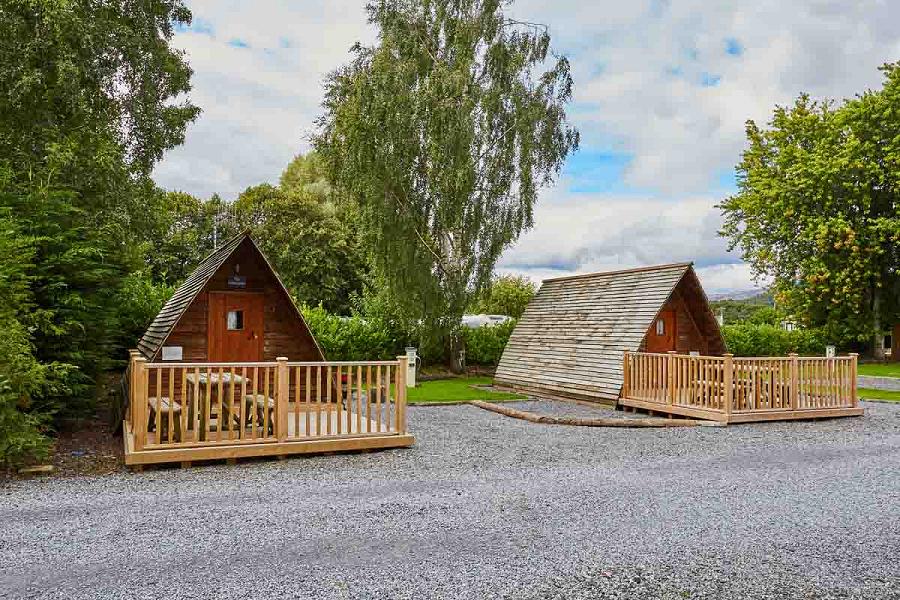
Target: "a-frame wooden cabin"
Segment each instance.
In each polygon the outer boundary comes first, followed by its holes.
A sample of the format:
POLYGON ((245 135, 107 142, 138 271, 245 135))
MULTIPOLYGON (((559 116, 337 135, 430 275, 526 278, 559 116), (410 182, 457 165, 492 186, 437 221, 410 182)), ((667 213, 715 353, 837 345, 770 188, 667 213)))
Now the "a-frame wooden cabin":
POLYGON ((406 356, 386 361, 326 361, 321 349, 277 273, 247 231, 230 240, 204 260, 163 307, 131 353, 127 382, 128 405, 124 427, 126 465, 213 459, 410 446, 415 439, 406 432, 406 356))
POLYGON ((545 280, 513 331, 496 370, 495 380, 498 385, 545 395, 614 403, 618 400, 623 382, 623 356, 625 351, 672 352, 718 355, 725 352, 725 343, 704 291, 691 263, 674 264, 556 278, 545 280))
POLYGON ((138 349, 149 362, 249 362, 272 361, 281 356, 296 361, 324 361, 324 355, 287 290, 270 263, 248 233, 244 232, 234 237, 206 258, 177 290, 161 310, 138 343, 138 349))

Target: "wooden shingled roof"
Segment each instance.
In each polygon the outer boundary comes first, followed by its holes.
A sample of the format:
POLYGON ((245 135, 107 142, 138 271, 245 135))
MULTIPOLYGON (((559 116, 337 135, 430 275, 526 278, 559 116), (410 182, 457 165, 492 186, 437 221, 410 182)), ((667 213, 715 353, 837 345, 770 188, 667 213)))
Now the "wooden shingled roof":
POLYGON ((138 343, 138 349, 145 358, 152 360, 162 346, 181 317, 215 273, 248 236, 250 232, 242 232, 231 239, 204 259, 170 298, 159 312, 138 343))
POLYGON ((610 401, 618 400, 623 378, 623 351, 638 351, 647 331, 682 279, 687 275, 696 279, 691 262, 558 278, 545 280, 513 331, 496 370, 495 380, 498 384, 547 394, 610 401))

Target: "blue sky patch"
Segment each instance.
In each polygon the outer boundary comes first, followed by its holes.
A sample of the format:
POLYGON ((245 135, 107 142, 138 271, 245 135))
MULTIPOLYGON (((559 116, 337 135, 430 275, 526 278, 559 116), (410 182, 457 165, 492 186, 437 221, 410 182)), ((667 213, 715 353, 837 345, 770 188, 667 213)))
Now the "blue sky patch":
POLYGON ((236 48, 249 48, 249 44, 243 40, 236 38, 232 38, 228 43, 229 46, 236 48))
POLYGON ((726 53, 732 56, 741 56, 745 50, 742 45, 736 38, 729 38, 725 40, 725 49, 726 53))
POLYGON ((737 183, 736 174, 733 169, 725 169, 718 172, 715 177, 715 184, 718 189, 726 192, 732 194, 737 192, 737 183))
POLYGON ((718 85, 721 80, 721 76, 705 72, 701 74, 700 82, 702 86, 707 87, 714 87, 718 85))
POLYGON ((569 191, 575 193, 590 193, 614 191, 623 189, 622 179, 624 171, 632 159, 632 155, 610 150, 588 149, 582 148, 567 159, 563 172, 564 176, 570 178, 572 183, 569 187, 569 191))
POLYGON ((202 18, 195 17, 190 25, 178 24, 174 28, 177 33, 184 33, 188 32, 205 35, 212 36, 214 35, 214 28, 212 23, 202 18))

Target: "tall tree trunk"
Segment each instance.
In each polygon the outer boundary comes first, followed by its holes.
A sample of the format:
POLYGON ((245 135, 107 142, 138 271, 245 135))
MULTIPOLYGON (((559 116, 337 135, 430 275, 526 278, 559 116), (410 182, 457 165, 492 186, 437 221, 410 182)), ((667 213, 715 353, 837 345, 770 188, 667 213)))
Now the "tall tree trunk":
POLYGON ((873 327, 874 331, 873 340, 873 356, 875 360, 884 361, 885 359, 884 341, 885 337, 881 320, 881 291, 877 286, 873 288, 873 327))
POLYGON ((465 370, 465 346, 461 336, 457 333, 451 333, 450 340, 450 371, 457 374, 462 374, 465 370))

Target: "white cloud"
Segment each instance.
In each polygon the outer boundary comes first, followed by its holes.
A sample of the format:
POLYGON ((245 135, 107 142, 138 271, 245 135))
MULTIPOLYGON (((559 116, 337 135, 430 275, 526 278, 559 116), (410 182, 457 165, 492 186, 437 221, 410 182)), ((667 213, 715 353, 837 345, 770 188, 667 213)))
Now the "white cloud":
MULTIPOLYGON (((747 0, 724 3, 701 0, 653 0, 584 2, 580 0, 518 0, 512 9, 515 17, 549 24, 556 49, 570 56, 576 81, 572 118, 582 132, 582 147, 628 153, 631 157, 615 194, 571 192, 576 181, 564 180, 545 193, 536 212, 536 226, 503 259, 498 269, 542 276, 679 260, 694 260, 709 289, 745 289, 753 286, 748 269, 728 253, 716 233, 721 218, 712 206, 723 197, 715 182, 737 163, 744 141, 744 122, 749 118, 766 122, 775 103, 787 104, 803 90, 817 97, 848 97, 861 90, 880 85, 879 64, 900 58, 900 2, 889 0, 747 0), (728 40, 736 40, 743 52, 737 57, 726 52, 728 40), (702 79, 719 80, 716 86, 702 87, 702 79)), ((304 2, 188 0, 196 18, 212 28, 212 35, 187 31, 176 36, 176 45, 184 48, 195 71, 193 97, 205 112, 188 131, 186 145, 171 152, 155 173, 160 184, 206 197, 215 192, 230 198, 251 184, 275 180, 294 153, 305 151, 319 110, 326 73, 349 60, 348 49, 356 40, 371 41, 375 34, 365 21, 364 1, 304 2), (231 47, 232 40, 241 40, 248 48, 231 47)))

